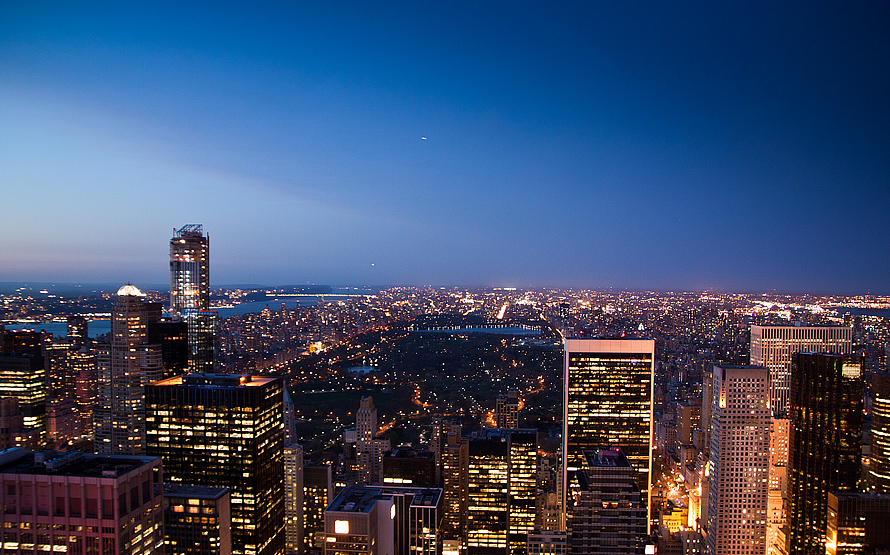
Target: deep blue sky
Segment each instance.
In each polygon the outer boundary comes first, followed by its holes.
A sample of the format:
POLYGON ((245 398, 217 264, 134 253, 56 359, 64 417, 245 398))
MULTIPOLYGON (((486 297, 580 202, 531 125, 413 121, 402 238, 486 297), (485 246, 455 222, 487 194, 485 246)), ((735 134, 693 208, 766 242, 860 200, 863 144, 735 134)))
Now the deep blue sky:
POLYGON ((0 280, 160 283, 168 281, 168 242, 174 227, 201 222, 211 237, 212 284, 334 283, 551 286, 890 293, 890 10, 885 3, 572 2, 302 3, 80 3, 0 1, 0 280))

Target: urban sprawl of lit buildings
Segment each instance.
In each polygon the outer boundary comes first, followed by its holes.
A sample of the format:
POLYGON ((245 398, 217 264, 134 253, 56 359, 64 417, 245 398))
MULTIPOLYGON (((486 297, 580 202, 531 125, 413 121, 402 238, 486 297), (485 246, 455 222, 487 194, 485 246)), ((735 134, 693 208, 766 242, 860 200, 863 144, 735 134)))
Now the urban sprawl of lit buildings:
POLYGON ((890 298, 706 292, 484 288, 324 286, 210 289, 209 237, 199 223, 176 228, 170 241, 170 290, 133 282, 110 288, 16 285, 0 296, 0 523, 3 553, 138 554, 510 555, 655 553, 733 555, 890 553, 890 298))

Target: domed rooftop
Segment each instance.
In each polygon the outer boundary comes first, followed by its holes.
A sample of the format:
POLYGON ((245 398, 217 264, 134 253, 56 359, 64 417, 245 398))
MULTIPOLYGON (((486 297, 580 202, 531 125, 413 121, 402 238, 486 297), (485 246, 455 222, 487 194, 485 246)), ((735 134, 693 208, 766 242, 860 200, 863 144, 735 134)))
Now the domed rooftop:
POLYGON ((117 292, 117 296, 144 296, 144 294, 137 288, 128 283, 128 284, 121 287, 117 292))

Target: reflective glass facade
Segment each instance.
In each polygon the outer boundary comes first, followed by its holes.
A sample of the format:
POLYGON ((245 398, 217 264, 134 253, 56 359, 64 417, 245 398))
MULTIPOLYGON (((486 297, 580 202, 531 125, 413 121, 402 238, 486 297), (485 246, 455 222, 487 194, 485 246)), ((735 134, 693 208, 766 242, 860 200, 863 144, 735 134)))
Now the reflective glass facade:
POLYGON ((195 372, 213 372, 214 345, 218 323, 218 314, 210 309, 209 254, 209 235, 204 235, 202 224, 189 224, 175 231, 170 243, 170 268, 171 272, 170 309, 172 314, 181 318, 188 324, 189 370, 195 372))
POLYGON ((864 383, 862 376, 863 358, 858 356, 814 353, 796 353, 793 358, 790 409, 791 424, 789 444, 789 492, 790 506, 787 516, 787 552, 804 555, 825 553, 828 492, 855 491, 858 487, 861 459, 864 383))

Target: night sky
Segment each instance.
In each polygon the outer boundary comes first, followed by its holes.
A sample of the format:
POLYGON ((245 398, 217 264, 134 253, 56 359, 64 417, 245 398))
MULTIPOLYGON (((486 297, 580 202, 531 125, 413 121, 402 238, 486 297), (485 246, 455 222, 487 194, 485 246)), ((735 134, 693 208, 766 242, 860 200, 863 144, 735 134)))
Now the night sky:
POLYGON ((890 293, 890 7, 884 2, 616 2, 196 3, 0 2, 0 281, 125 282, 156 284, 169 281, 168 246, 174 227, 201 222, 211 238, 211 285, 236 283, 513 286, 844 293, 890 293))

